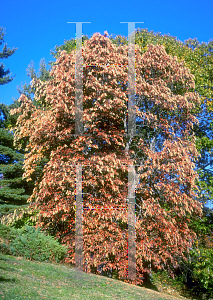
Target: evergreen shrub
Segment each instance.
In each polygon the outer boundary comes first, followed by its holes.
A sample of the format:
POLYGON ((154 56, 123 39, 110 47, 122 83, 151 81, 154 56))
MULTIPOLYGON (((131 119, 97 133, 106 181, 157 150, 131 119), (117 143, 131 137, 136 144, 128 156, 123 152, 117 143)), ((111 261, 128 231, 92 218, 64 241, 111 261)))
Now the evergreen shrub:
POLYGON ((58 262, 64 259, 66 255, 67 251, 67 247, 59 244, 59 242, 52 237, 48 235, 43 234, 40 228, 36 228, 31 226, 26 225, 20 229, 17 229, 18 234, 16 238, 10 242, 10 250, 13 256, 21 256, 28 259, 32 260, 41 261, 53 261, 58 262))

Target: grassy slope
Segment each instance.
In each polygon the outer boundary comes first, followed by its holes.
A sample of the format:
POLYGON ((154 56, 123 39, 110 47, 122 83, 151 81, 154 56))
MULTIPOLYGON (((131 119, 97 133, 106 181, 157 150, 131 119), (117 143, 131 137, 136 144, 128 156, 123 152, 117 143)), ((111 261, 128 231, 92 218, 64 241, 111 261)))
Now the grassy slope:
POLYGON ((8 255, 0 254, 0 298, 9 300, 22 299, 94 299, 141 299, 148 300, 153 299, 157 300, 188 299, 181 297, 176 297, 166 294, 161 293, 142 287, 135 286, 113 279, 93 274, 82 274, 83 278, 81 279, 77 276, 75 269, 58 263, 52 263, 32 261, 19 257, 8 255))

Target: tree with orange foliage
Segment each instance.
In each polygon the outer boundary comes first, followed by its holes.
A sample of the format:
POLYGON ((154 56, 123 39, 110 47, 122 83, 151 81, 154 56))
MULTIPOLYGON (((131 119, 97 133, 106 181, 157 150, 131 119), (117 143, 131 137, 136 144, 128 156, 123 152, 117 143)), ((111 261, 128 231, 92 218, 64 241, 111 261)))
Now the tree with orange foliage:
MULTIPOLYGON (((34 79, 33 84, 36 90, 35 98, 41 105, 37 109, 25 95, 20 96, 21 108, 13 110, 12 114, 21 112, 15 130, 15 143, 17 147, 25 136, 30 138, 24 163, 24 177, 30 181, 36 166, 43 157, 50 159, 43 169, 43 176, 37 183, 32 195, 28 201, 32 208, 41 210, 36 224, 68 246, 69 250, 65 262, 74 264, 75 256, 75 176, 76 165, 82 165, 83 173, 82 183, 83 187, 83 221, 84 257, 90 267, 104 263, 107 269, 117 270, 119 277, 125 277, 128 264, 127 255, 128 244, 127 229, 128 217, 127 204, 128 165, 137 165, 136 212, 136 254, 137 278, 142 277, 145 272, 150 272, 149 264, 158 269, 168 268, 172 276, 172 268, 177 266, 178 257, 185 258, 196 237, 195 233, 188 228, 188 214, 192 217, 202 214, 201 205, 195 198, 196 185, 195 180, 198 176, 194 169, 194 161, 198 155, 195 145, 195 139, 192 132, 193 123, 197 120, 190 112, 196 103, 200 103, 199 95, 195 92, 194 77, 187 68, 174 57, 167 55, 163 46, 149 45, 146 53, 141 55, 138 45, 135 49, 136 73, 136 103, 135 108, 138 125, 137 135, 127 136, 127 106, 128 96, 127 92, 128 74, 128 46, 124 45, 117 47, 105 36, 95 33, 90 40, 86 40, 83 48, 83 110, 84 132, 82 136, 75 136, 75 50, 68 54, 62 50, 50 74, 51 80, 44 82, 34 79)), ((135 279, 134 284, 142 283, 142 279, 135 279)))

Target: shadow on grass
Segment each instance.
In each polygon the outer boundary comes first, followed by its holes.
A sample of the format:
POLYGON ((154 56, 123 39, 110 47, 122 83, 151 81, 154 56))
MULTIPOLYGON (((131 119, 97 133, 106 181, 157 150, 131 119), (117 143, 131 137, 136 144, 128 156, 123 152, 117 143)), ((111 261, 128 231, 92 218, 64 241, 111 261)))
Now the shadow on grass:
POLYGON ((15 283, 18 281, 16 279, 12 278, 13 279, 2 277, 4 276, 0 276, 0 282, 8 282, 15 283))
POLYGON ((146 288, 151 289, 155 291, 159 292, 158 288, 155 286, 157 285, 155 285, 149 280, 144 280, 143 285, 142 286, 146 288))

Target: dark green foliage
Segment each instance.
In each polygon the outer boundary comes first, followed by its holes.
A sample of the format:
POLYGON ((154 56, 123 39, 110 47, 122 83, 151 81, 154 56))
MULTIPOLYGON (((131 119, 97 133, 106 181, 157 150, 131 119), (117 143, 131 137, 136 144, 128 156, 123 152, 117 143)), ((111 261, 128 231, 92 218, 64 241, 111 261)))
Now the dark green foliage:
POLYGON ((204 207, 203 210, 203 214, 202 218, 200 218, 198 217, 191 220, 190 223, 188 227, 196 233, 198 239, 197 242, 202 247, 206 247, 206 237, 210 237, 212 235, 213 231, 213 210, 209 208, 204 207))
POLYGON ((16 125, 17 119, 20 114, 14 115, 10 115, 10 110, 15 108, 19 108, 21 104, 20 103, 18 100, 14 100, 14 101, 15 102, 10 105, 6 105, 3 103, 0 104, 0 111, 3 115, 3 117, 0 121, 0 128, 8 129, 8 130, 12 127, 16 125))
POLYGON ((1 115, 0 118, 1 116, 0 121, 0 128, 4 128, 5 124, 4 126, 4 121, 8 119, 10 115, 8 105, 3 104, 5 103, 0 103, 0 111, 1 115))
POLYGON ((23 168, 24 154, 18 152, 13 145, 13 135, 10 131, 0 127, 0 173, 3 174, 1 182, 0 197, 0 204, 5 204, 22 205, 26 204, 29 197, 34 187, 31 182, 30 184, 25 180, 27 179, 22 179, 22 175, 24 171, 23 168))
POLYGON ((15 127, 19 113, 15 116, 10 114, 11 109, 20 107, 21 104, 16 100, 10 105, 0 104, 0 110, 2 113, 4 118, 1 122, 0 135, 0 170, 1 178, 0 187, 1 185, 0 194, 0 212, 5 209, 1 206, 5 204, 18 206, 26 204, 28 199, 32 192, 34 187, 33 183, 28 183, 26 179, 22 179, 23 171, 24 173, 23 167, 24 157, 25 151, 22 149, 18 151, 14 145, 14 133, 10 129, 11 127, 15 127))
POLYGON ((4 225, 0 223, 0 237, 7 240, 13 239, 15 238, 17 234, 17 230, 8 226, 4 225))
POLYGON ((189 269, 194 270, 190 274, 187 279, 187 284, 190 285, 195 293, 207 293, 211 296, 213 296, 213 249, 206 249, 202 247, 201 249, 201 247, 196 250, 190 251, 190 254, 191 258, 188 264, 189 269))
POLYGON ((192 249, 189 252, 188 258, 187 262, 181 260, 179 263, 180 267, 175 270, 176 275, 194 295, 198 295, 205 294, 209 296, 213 297, 213 239, 213 210, 208 208, 204 208, 204 215, 202 219, 198 218, 194 220, 191 220, 189 227, 191 229, 197 234, 197 239, 194 244, 192 249))
POLYGON ((4 225, 0 223, 0 252, 11 255, 11 252, 9 248, 9 242, 14 239, 15 239, 17 234, 16 230, 8 226, 4 225))
POLYGON ((199 200, 205 203, 209 200, 213 198, 213 167, 212 169, 213 163, 212 153, 213 145, 213 122, 212 124, 213 116, 213 111, 208 112, 206 108, 206 103, 203 107, 203 112, 198 115, 199 125, 194 125, 194 131, 196 135, 196 147, 199 152, 201 156, 196 163, 196 167, 198 168, 199 179, 198 183, 201 191, 199 200))
MULTIPOLYGON (((186 262, 181 262, 179 268, 175 270, 175 278, 184 285, 186 289, 190 291, 190 294, 199 297, 204 294, 208 295, 208 297, 213 297, 213 249, 209 249, 197 247, 199 248, 194 249, 189 252, 189 260, 186 262)), ((203 298, 197 298, 200 299, 205 299, 203 298)))
POLYGON ((44 235, 39 228, 37 228, 26 225, 20 229, 17 229, 18 236, 13 240, 11 241, 10 246, 10 250, 13 256, 21 256, 28 259, 32 260, 41 261, 53 261, 58 262, 62 260, 66 255, 67 251, 66 247, 59 244, 57 240, 54 240, 54 238, 48 235, 48 236, 44 235))
MULTIPOLYGON (((7 70, 4 69, 5 67, 2 62, 0 65, 0 85, 6 84, 12 81, 15 78, 10 77, 9 75, 10 71, 9 69, 7 70)), ((0 59, 4 59, 9 57, 19 48, 15 48, 11 49, 7 47, 7 44, 5 44, 3 48, 2 52, 0 52, 0 59)), ((4 28, 0 27, 0 46, 2 45, 4 41, 4 37, 5 33, 3 32, 4 28)))
POLYGON ((11 255, 13 254, 11 252, 8 245, 4 243, 0 243, 0 252, 4 254, 11 255))

